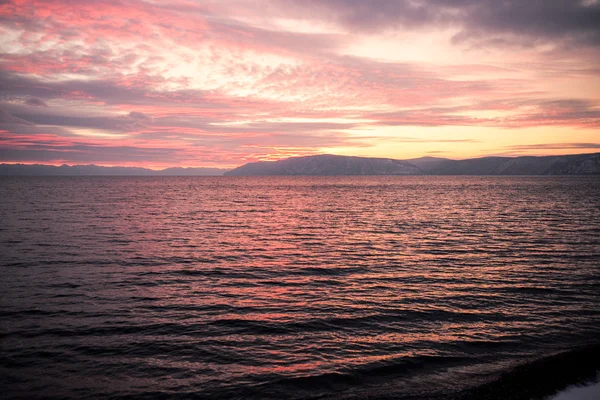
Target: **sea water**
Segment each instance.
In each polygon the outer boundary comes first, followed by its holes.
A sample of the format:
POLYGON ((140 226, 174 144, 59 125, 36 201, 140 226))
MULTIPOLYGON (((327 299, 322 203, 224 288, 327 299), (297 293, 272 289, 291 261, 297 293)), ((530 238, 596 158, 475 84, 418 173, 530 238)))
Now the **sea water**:
POLYGON ((594 177, 11 177, 0 177, 0 396, 21 398, 50 397, 79 399, 106 398, 263 398, 282 399, 375 397, 412 398, 447 396, 490 381, 516 366, 561 351, 596 344, 600 335, 600 179, 594 177))

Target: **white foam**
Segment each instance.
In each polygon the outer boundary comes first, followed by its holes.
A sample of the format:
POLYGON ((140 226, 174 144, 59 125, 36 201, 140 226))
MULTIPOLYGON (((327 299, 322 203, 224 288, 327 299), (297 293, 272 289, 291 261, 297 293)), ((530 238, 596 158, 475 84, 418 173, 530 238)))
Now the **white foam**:
POLYGON ((600 400, 600 373, 597 377, 596 382, 585 386, 577 385, 572 386, 568 387, 563 391, 557 394, 546 399, 547 400, 600 400))

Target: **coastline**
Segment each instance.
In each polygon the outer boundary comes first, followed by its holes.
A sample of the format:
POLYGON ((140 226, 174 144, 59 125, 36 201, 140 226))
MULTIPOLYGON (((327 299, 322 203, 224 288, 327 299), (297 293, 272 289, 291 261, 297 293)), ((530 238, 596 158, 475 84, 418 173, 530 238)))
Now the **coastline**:
MULTIPOLYGON (((469 389, 449 399, 456 400, 474 400, 478 399, 501 400, 531 400, 536 399, 559 400, 556 396, 567 391, 572 387, 587 386, 592 382, 596 382, 600 368, 600 343, 577 348, 532 361, 528 363, 522 364, 503 374, 496 380, 475 388, 469 389)), ((600 390, 600 385, 594 385, 600 390)))
POLYGON ((595 400, 600 398, 600 373, 597 377, 595 382, 585 385, 575 385, 568 387, 564 390, 545 400, 595 400))
POLYGON ((401 392, 386 392, 380 389, 373 392, 366 391, 347 395, 341 395, 339 399, 350 400, 490 400, 588 400, 600 398, 600 342, 592 345, 587 345, 541 357, 518 365, 500 374, 486 382, 452 392, 437 390, 431 387, 431 391, 418 394, 405 394, 401 392))

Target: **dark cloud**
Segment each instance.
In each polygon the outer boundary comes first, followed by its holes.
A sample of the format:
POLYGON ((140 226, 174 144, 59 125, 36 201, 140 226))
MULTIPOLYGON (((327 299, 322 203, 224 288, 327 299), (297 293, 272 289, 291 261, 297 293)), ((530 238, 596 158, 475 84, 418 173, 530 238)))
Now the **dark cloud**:
POLYGON ((38 125, 44 125, 81 128, 99 129, 108 131, 124 132, 143 128, 147 126, 138 119, 127 116, 80 116, 62 115, 40 114, 28 113, 26 114, 18 114, 17 117, 30 121, 38 125))
POLYGON ((32 97, 28 99, 25 102, 26 105, 38 107, 48 107, 48 105, 42 100, 38 98, 32 97))
POLYGON ((0 127, 7 125, 34 125, 34 123, 30 121, 21 118, 13 115, 7 111, 3 109, 0 109, 0 127))
MULTIPOLYGON (((82 80, 78 79, 50 81, 31 75, 23 75, 7 71, 0 70, 0 94, 5 98, 21 98, 25 96, 47 99, 73 100, 101 102, 108 106, 122 104, 139 106, 140 105, 167 105, 172 111, 179 106, 187 107, 192 105, 198 109, 220 109, 237 107, 237 111, 231 110, 232 115, 239 114, 239 106, 263 107, 266 103, 243 99, 238 104, 232 103, 235 99, 215 97, 215 93, 211 93, 212 97, 207 100, 205 91, 186 89, 166 91, 156 90, 152 81, 143 81, 136 85, 127 85, 119 81, 119 77, 88 80, 82 80)), ((133 119, 144 120, 143 114, 134 110, 129 116, 133 119)))
POLYGON ((152 119, 151 117, 146 114, 139 112, 133 111, 128 114, 128 116, 129 118, 134 120, 147 121, 151 121, 152 119))
POLYGON ((64 99, 93 98, 99 101, 103 101, 108 104, 128 102, 135 102, 145 98, 143 97, 149 92, 143 88, 133 87, 125 87, 114 81, 106 79, 84 80, 74 80, 44 81, 34 76, 26 76, 6 71, 0 70, 0 82, 1 92, 3 96, 28 96, 43 99, 64 99))
POLYGON ((85 163, 94 162, 102 162, 106 163, 121 162, 124 160, 136 162, 167 162, 171 161, 175 158, 181 160, 183 156, 173 149, 149 148, 142 148, 126 146, 96 146, 80 144, 58 146, 52 142, 37 141, 24 148, 16 148, 12 146, 2 146, 0 141, 0 157, 2 161, 15 162, 36 160, 34 161, 54 161, 67 159, 71 162, 81 162, 85 163))
POLYGON ((600 4, 576 0, 369 0, 306 0, 300 3, 290 0, 279 0, 280 3, 304 13, 307 17, 333 20, 342 23, 353 30, 368 31, 377 31, 400 28, 409 29, 455 27, 463 30, 454 38, 455 42, 486 40, 490 43, 506 44, 514 41, 525 42, 529 41, 565 39, 584 44, 600 45, 600 4))
POLYGON ((86 128, 100 130, 108 133, 112 132, 121 133, 145 129, 152 123, 153 119, 144 113, 134 111, 126 115, 114 115, 114 113, 95 113, 91 115, 85 115, 85 111, 79 109, 39 107, 28 107, 16 102, 0 102, 0 128, 13 133, 25 133, 34 134, 49 133, 61 136, 73 136, 68 128, 86 128))
POLYGON ((464 19, 465 31, 458 36, 456 40, 474 40, 480 34, 504 34, 521 35, 527 37, 531 40, 549 40, 564 39, 585 44, 600 45, 600 3, 586 6, 584 1, 570 0, 518 0, 502 1, 487 0, 483 1, 472 2, 472 11, 468 12, 464 19))
POLYGON ((63 79, 54 81, 41 78, 34 75, 23 75, 8 71, 0 70, 0 94, 4 97, 20 97, 25 96, 38 98, 43 100, 52 99, 80 100, 87 101, 102 102, 107 105, 124 104, 144 105, 161 103, 178 104, 204 103, 205 107, 216 107, 216 105, 206 102, 204 96, 205 92, 198 90, 158 91, 154 88, 155 82, 150 79, 146 81, 142 80, 133 85, 120 81, 120 76, 100 78, 91 80, 73 79, 69 80, 63 79))
MULTIPOLYGON (((32 138, 36 135, 44 135, 48 134, 57 136, 62 137, 71 137, 76 136, 71 132, 63 127, 53 126, 39 126, 32 123, 28 124, 16 124, 4 123, 0 122, 0 130, 3 130, 12 134, 27 135, 32 137, 32 138)), ((6 136, 0 136, 0 141, 8 140, 6 136)))
POLYGON ((372 0, 368 1, 358 0, 306 0, 302 2, 297 2, 293 0, 279 0, 293 10, 304 11, 309 18, 316 18, 332 20, 341 23, 354 30, 367 31, 377 31, 397 27, 416 28, 435 23, 440 23, 449 20, 448 10, 433 6, 427 2, 422 2, 403 0, 372 0))

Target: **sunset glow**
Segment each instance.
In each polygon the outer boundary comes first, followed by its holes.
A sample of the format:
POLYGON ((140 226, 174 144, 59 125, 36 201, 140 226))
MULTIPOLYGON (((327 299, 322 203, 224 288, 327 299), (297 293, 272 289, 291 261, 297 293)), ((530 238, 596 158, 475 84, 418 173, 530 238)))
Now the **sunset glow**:
POLYGON ((119 165, 158 168, 174 166, 233 167, 252 161, 325 153, 406 159, 424 156, 463 158, 490 155, 536 155, 592 153, 600 148, 600 2, 592 0, 515 1, 477 0, 379 0, 367 1, 341 0, 204 0, 145 1, 141 0, 55 1, 10 0, 0 3, 0 162, 119 165))

